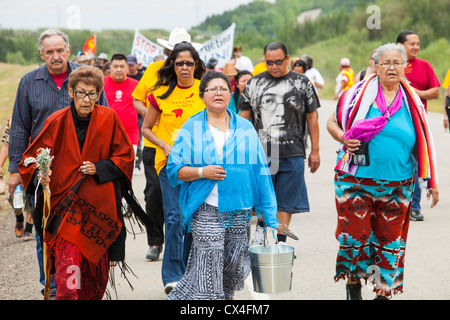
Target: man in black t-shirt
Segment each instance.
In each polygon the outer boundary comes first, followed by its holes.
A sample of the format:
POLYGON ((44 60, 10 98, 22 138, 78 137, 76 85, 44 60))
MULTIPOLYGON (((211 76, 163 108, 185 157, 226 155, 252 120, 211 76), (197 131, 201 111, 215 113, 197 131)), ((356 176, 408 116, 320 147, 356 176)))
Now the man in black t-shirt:
MULTIPOLYGON (((304 179, 304 164, 306 156, 304 141, 306 124, 308 126, 311 143, 311 151, 308 158, 308 165, 312 174, 320 167, 319 144, 319 130, 317 112, 320 104, 312 84, 306 76, 288 70, 289 58, 286 47, 279 41, 266 46, 264 53, 267 70, 251 78, 247 83, 239 102, 240 115, 248 120, 252 119, 253 124, 259 135, 261 141, 266 150, 266 154, 270 163, 270 169, 278 203, 278 212, 277 216, 280 223, 288 227, 293 213, 309 212, 309 205, 306 187, 304 179)), ((286 242, 286 236, 278 234, 278 242, 286 242)), ((257 233, 262 229, 257 227, 257 233)), ((261 227, 262 221, 257 223, 261 227)))

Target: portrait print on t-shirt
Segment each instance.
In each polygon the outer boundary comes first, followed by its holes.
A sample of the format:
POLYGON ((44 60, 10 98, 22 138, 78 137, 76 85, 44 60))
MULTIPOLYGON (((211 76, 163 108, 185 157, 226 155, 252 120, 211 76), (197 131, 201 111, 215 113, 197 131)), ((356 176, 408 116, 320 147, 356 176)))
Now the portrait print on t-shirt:
POLYGON ((280 158, 298 156, 305 156, 304 140, 306 123, 306 113, 314 112, 319 106, 319 102, 313 86, 307 77, 293 72, 279 78, 273 78, 267 71, 250 79, 240 99, 244 99, 244 104, 250 104, 252 108, 252 119, 254 126, 260 137, 261 143, 266 144, 267 150, 270 150, 270 145, 277 145, 280 158))

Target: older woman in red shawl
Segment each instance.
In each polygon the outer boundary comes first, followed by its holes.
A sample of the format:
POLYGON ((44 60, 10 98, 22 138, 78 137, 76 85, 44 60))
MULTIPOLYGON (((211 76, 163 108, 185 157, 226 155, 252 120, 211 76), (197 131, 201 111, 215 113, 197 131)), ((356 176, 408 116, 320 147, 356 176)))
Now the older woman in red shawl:
MULTIPOLYGON (((53 159, 51 169, 51 177, 41 177, 34 166, 25 166, 23 159, 19 168, 25 187, 33 195, 38 176, 44 186, 48 185, 51 192, 50 203, 50 213, 43 231, 43 239, 49 250, 48 256, 55 271, 55 278, 57 289, 56 299, 101 299, 106 289, 110 261, 124 261, 125 233, 121 208, 122 196, 136 205, 131 188, 134 154, 132 145, 119 119, 113 110, 96 104, 103 87, 103 79, 101 71, 92 67, 79 67, 69 75, 69 95, 73 100, 70 106, 54 113, 47 120, 42 131, 26 151, 23 158, 34 157, 40 148, 50 148, 53 159)), ((42 214, 42 188, 38 188, 34 217, 37 222, 42 214)))

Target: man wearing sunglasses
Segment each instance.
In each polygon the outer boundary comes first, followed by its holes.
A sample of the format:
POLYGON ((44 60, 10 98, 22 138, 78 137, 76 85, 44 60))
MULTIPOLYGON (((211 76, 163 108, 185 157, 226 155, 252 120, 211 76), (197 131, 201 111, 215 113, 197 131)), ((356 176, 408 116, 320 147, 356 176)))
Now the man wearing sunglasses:
MULTIPOLYGON (((265 47, 264 53, 267 70, 251 78, 248 82, 241 96, 239 107, 241 111, 240 115, 248 120, 252 119, 253 125, 258 132, 262 143, 266 149, 272 180, 276 193, 278 205, 277 219, 288 228, 293 214, 310 211, 304 175, 304 168, 306 155, 304 139, 306 124, 309 130, 311 143, 311 149, 308 159, 308 166, 313 174, 320 167, 319 144, 319 131, 318 120, 316 111, 320 104, 313 85, 306 76, 289 70, 289 57, 285 45, 279 42, 274 42, 265 47)), ((263 230, 262 221, 258 221, 257 229, 252 241, 253 245, 259 244, 255 240, 263 230)), ((285 243, 286 239, 284 235, 278 234, 279 243, 285 243)))

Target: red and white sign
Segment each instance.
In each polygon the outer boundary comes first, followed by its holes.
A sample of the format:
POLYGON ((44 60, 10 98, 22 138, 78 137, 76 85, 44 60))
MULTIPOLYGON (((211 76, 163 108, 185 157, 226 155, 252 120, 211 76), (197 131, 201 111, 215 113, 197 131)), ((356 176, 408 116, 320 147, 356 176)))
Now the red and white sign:
POLYGON ((132 55, 136 56, 137 59, 141 61, 143 66, 147 67, 150 64, 154 62, 154 58, 158 55, 163 55, 163 50, 164 48, 154 43, 148 39, 136 30, 134 38, 133 45, 131 52, 132 55))

